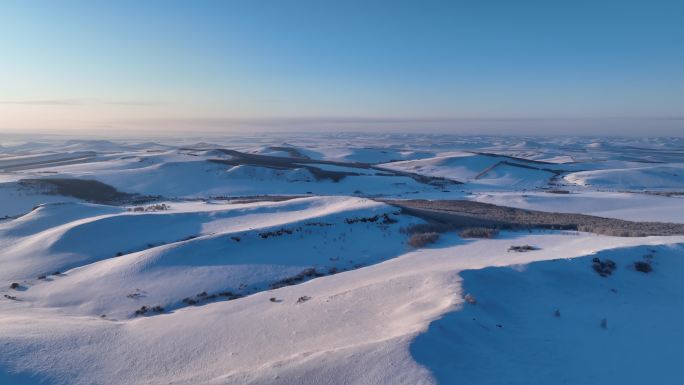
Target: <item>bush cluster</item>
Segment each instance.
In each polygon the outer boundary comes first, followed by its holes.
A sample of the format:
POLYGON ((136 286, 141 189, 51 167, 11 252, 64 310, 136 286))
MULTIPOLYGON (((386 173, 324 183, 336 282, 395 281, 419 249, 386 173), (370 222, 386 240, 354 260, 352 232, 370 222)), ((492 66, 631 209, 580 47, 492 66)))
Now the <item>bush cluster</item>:
POLYGON ((472 228, 466 228, 460 231, 459 234, 462 238, 492 238, 498 235, 498 230, 492 228, 474 227, 472 228))
POLYGON ((596 257, 592 259, 592 267, 600 276, 605 277, 610 276, 616 268, 616 263, 610 259, 606 259, 602 261, 600 258, 596 257))
POLYGON ((439 233, 435 232, 428 232, 424 233, 416 233, 410 236, 408 242, 411 247, 418 248, 423 247, 429 244, 435 243, 439 238, 439 233))

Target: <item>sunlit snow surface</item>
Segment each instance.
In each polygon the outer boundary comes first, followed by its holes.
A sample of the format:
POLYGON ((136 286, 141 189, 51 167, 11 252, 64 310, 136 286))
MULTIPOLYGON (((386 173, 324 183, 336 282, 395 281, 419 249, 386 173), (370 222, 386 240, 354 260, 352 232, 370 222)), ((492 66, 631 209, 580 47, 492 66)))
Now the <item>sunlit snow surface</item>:
POLYGON ((0 384, 534 384, 678 384, 684 335, 678 327, 682 322, 684 236, 623 238, 573 232, 539 231, 503 232, 493 239, 461 239, 454 231, 443 234, 437 243, 417 250, 407 244, 406 227, 423 222, 375 199, 463 199, 542 211, 586 214, 636 221, 684 223, 684 143, 683 139, 466 137, 443 135, 279 135, 170 139, 92 140, 0 136, 0 384), (111 186, 115 198, 83 200, 77 184, 61 190, 27 181, 43 180, 92 180, 111 186), (602 278, 591 268, 593 257, 614 259, 618 267, 612 275, 602 278), (634 270, 634 263, 648 257, 654 270, 648 274, 634 270), (533 245, 537 250, 525 253, 507 252, 510 245, 533 245), (463 300, 466 293, 476 298, 474 305, 463 300))

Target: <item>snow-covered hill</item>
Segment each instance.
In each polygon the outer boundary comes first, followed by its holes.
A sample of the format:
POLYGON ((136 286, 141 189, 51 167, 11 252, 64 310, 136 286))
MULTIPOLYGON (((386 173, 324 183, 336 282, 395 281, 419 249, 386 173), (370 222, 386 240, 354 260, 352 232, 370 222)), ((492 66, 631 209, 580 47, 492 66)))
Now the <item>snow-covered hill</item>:
POLYGON ((668 196, 649 194, 642 194, 623 192, 590 192, 557 193, 553 192, 486 192, 474 194, 468 198, 481 202, 527 209, 555 212, 576 213, 585 213, 603 217, 623 219, 625 220, 654 222, 661 221, 676 223, 684 223, 684 196, 668 196))
POLYGON ((475 297, 475 304, 465 303, 459 309, 432 323, 428 331, 416 338, 411 347, 411 352, 416 360, 430 369, 439 384, 610 384, 641 384, 654 382, 675 385, 681 382, 679 359, 684 353, 684 345, 678 343, 684 336, 680 326, 684 318, 681 303, 684 246, 646 246, 608 250, 582 258, 537 262, 524 266, 486 268, 462 272, 463 292, 475 297), (594 258, 616 262, 616 269, 609 277, 601 277, 592 267, 594 258), (647 273, 636 271, 634 263, 647 263, 653 270, 647 273))
POLYGON ((583 186, 591 186, 599 188, 617 190, 637 190, 684 191, 684 164, 674 164, 667 166, 654 166, 623 169, 613 169, 589 171, 573 173, 566 176, 565 180, 571 183, 583 186))
MULTIPOLYGON (((424 159, 395 162, 381 165, 383 168, 420 173, 424 175, 442 177, 466 183, 468 188, 511 189, 528 189, 546 186, 555 175, 563 170, 563 166, 552 163, 545 163, 491 154, 482 154, 470 152, 461 152, 459 153, 451 153, 437 157, 424 159)), ((575 166, 564 166, 569 169, 575 166)))
MULTIPOLYGON (((650 139, 460 137, 448 135, 277 135, 114 141, 104 140, 4 139, 0 143, 0 384, 412 384, 562 384, 637 383, 678 384, 684 336, 677 330, 681 321, 684 236, 614 237, 578 232, 527 228, 487 233, 493 238, 463 238, 448 225, 430 223, 386 203, 404 199, 463 199, 555 213, 580 213, 634 221, 671 222, 657 225, 675 235, 684 218, 678 175, 684 153, 681 140, 650 139)), ((470 202, 428 202, 438 210, 457 210, 458 203, 481 207, 470 202)))
MULTIPOLYGON (((193 204, 154 213, 120 213, 104 215, 90 207, 71 207, 72 212, 89 210, 92 217, 88 221, 78 220, 58 228, 7 241, 10 246, 0 256, 0 260, 13 267, 1 273, 3 281, 16 280, 29 289, 21 299, 42 307, 64 308, 66 311, 97 316, 104 314, 114 319, 131 317, 141 307, 162 306, 166 311, 186 306, 182 299, 190 298, 203 303, 209 295, 216 299, 226 299, 218 294, 228 292, 241 296, 275 287, 291 279, 308 279, 366 266, 401 254, 407 250, 399 229, 410 224, 410 218, 397 216, 396 209, 364 199, 331 197, 327 198, 305 198, 273 203, 267 202, 239 205, 219 205, 193 204), (111 234, 96 242, 88 242, 99 234, 111 234), (127 228, 141 229, 133 234, 125 233, 127 228), (86 292, 81 290, 83 284, 92 289, 86 292), (46 279, 35 279, 41 275, 47 275, 46 279)), ((34 214, 33 227, 38 227, 55 215, 53 207, 44 207, 34 214)))
MULTIPOLYGON (((275 382, 289 384, 343 383, 386 384, 432 383, 436 379, 411 355, 411 343, 433 321, 462 303, 462 291, 458 271, 489 266, 517 265, 530 261, 581 256, 601 249, 632 245, 684 242, 684 238, 614 238, 564 233, 525 235, 512 233, 495 240, 463 241, 454 236, 447 237, 432 248, 407 253, 403 256, 363 268, 318 278, 302 284, 259 293, 240 299, 187 307, 165 314, 115 321, 95 316, 72 316, 59 309, 37 306, 29 301, 3 301, 0 334, 6 354, 2 362, 8 382, 14 372, 33 373, 54 383, 90 383, 112 378, 121 383, 243 383, 266 384, 275 382), (528 243, 539 247, 540 251, 518 254, 505 251, 511 243, 528 243)), ((33 289, 18 294, 28 295, 33 289)))

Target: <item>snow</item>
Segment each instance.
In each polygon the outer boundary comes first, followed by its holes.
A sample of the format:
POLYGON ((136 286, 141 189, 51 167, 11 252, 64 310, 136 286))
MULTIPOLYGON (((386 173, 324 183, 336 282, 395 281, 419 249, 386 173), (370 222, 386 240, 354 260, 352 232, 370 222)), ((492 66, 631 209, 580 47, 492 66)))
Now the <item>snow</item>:
POLYGON ((639 191, 678 191, 683 141, 662 139, 465 137, 380 134, 376 135, 276 135, 131 141, 3 139, 0 158, 6 165, 23 167, 0 172, 0 219, 0 245, 0 384, 452 384, 527 384, 680 383, 678 359, 684 351, 682 287, 684 236, 628 238, 564 231, 504 231, 492 239, 462 239, 453 231, 443 233, 438 242, 418 250, 407 245, 406 228, 422 221, 368 197, 449 199, 458 198, 551 212, 572 212, 639 221, 684 222, 682 196, 647 194, 639 191), (93 178, 128 193, 163 196, 156 210, 134 211, 133 206, 93 204, 65 196, 40 194, 17 183, 21 178, 93 178), (280 168, 211 162, 225 155, 211 149, 226 148, 253 154, 288 156, 289 147, 311 158, 295 167, 280 168), (383 168, 462 181, 464 185, 441 185, 359 166, 353 162, 381 163, 383 168), (617 270, 607 278, 591 270, 592 257, 616 260, 617 270), (316 178, 307 167, 354 174, 337 181, 316 178), (653 253, 653 273, 636 272, 632 264, 653 253), (228 201, 220 196, 278 195, 276 200, 228 201), (510 245, 535 245, 531 252, 508 252, 510 245), (164 310, 134 313, 142 307, 162 306, 164 310), (78 153, 93 153, 87 160, 70 159, 78 153), (475 305, 464 302, 465 293, 475 296, 475 305), (321 158, 349 163, 320 164, 321 158), (568 194, 548 193, 549 189, 567 190, 568 194))
POLYGON ((380 167, 396 170, 414 172, 418 172, 424 175, 438 176, 460 181, 465 181, 473 179, 483 171, 495 164, 500 160, 494 157, 477 155, 472 153, 461 152, 456 154, 443 155, 438 157, 425 159, 404 161, 384 164, 380 167))
MULTIPOLYGON (((79 262, 89 255, 99 261, 71 270, 66 270, 61 266, 50 266, 66 274, 47 282, 36 282, 24 300, 34 302, 43 307, 72 307, 75 312, 93 315, 107 314, 111 318, 124 318, 143 305, 160 305, 168 309, 179 306, 182 299, 204 291, 215 293, 226 290, 238 293, 264 289, 269 284, 296 275, 307 268, 314 267, 326 273, 332 268, 343 270, 380 261, 403 253, 406 245, 396 241, 400 227, 408 224, 405 220, 389 225, 378 223, 346 224, 345 219, 386 213, 392 215, 393 208, 367 200, 354 198, 305 198, 249 208, 207 212, 199 217, 170 213, 105 216, 66 231, 50 246, 49 253, 71 253, 79 262), (83 242, 98 233, 117 234, 125 227, 151 229, 122 240, 115 236, 94 244, 83 242), (290 229, 293 233, 266 239, 260 238, 259 233, 281 229, 290 229), (126 295, 137 292, 144 293, 142 301, 131 301, 126 295), (127 254, 117 258, 109 258, 119 250, 127 254), (84 285, 93 288, 86 293, 79 289, 84 285), (198 238, 184 240, 196 233, 198 238), (367 246, 377 239, 373 248, 367 246), (158 246, 149 248, 145 242, 158 246), (326 223, 320 228, 317 223, 326 223)), ((30 256, 20 256, 24 262, 46 252, 33 249, 30 256)), ((10 252, 17 253, 13 247, 10 252)))
POLYGON ((79 159, 85 159, 93 157, 96 153, 89 151, 87 152, 59 153, 55 154, 26 155, 20 156, 10 156, 0 157, 0 171, 25 168, 35 167, 46 164, 56 164, 79 159))
POLYGON ((679 305, 683 288, 681 275, 684 271, 683 246, 643 246, 599 252, 596 257, 616 261, 617 269, 610 277, 602 278, 592 270, 592 257, 531 263, 522 267, 499 267, 461 272, 464 283, 463 290, 476 298, 476 305, 466 304, 433 323, 427 333, 420 335, 412 344, 411 351, 416 360, 430 369, 439 384, 473 383, 484 384, 498 384, 504 379, 506 384, 607 384, 642 384, 646 383, 677 384, 681 381, 680 358, 684 352, 684 346, 678 343, 684 336, 679 325, 684 321, 684 312, 679 305), (653 255, 654 272, 648 274, 636 271, 631 264, 643 260, 644 255, 653 255))
POLYGON ((684 164, 673 164, 669 166, 658 166, 622 169, 595 170, 591 171, 573 173, 566 176, 565 180, 571 183, 583 186, 591 186, 602 188, 617 190, 653 190, 676 191, 684 191, 684 164))
POLYGON ((76 201, 72 198, 52 195, 39 194, 22 187, 13 181, 6 183, 0 183, 0 219, 7 217, 12 217, 21 215, 26 213, 38 205, 45 203, 50 203, 76 201))
MULTIPOLYGON (((147 195, 160 195, 166 197, 207 197, 223 195, 245 196, 271 194, 275 192, 279 194, 342 194, 349 195, 359 191, 369 194, 387 193, 398 194, 420 191, 432 192, 436 187, 419 183, 409 177, 399 176, 377 176, 369 169, 328 165, 311 165, 317 168, 332 171, 343 171, 360 175, 349 175, 337 182, 330 179, 317 179, 304 167, 292 169, 282 169, 244 165, 234 166, 206 161, 200 157, 160 154, 137 159, 129 159, 61 167, 58 174, 50 174, 50 177, 61 177, 87 179, 94 179, 110 185, 122 191, 147 195)), ((54 168, 46 168, 38 171, 50 171, 54 172, 54 168)), ((24 177, 36 177, 37 175, 24 175, 24 177)))
POLYGON ((467 183, 466 187, 472 189, 527 189, 545 186, 555 174, 549 169, 558 169, 558 165, 529 162, 521 159, 512 159, 504 156, 463 152, 455 152, 431 158, 390 163, 381 165, 381 167, 394 170, 413 172, 431 176, 441 177, 467 183))
POLYGON ((270 383, 278 379, 284 383, 319 383, 324 380, 333 383, 432 383, 430 373, 407 357, 411 341, 443 313, 454 310, 460 302, 460 282, 456 274, 462 270, 494 265, 520 264, 531 261, 579 256, 607 248, 644 244, 683 242, 684 237, 639 239, 576 235, 569 233, 541 234, 506 234, 497 240, 463 241, 452 235, 431 248, 407 253, 400 257, 361 269, 315 279, 306 283, 269 292, 261 292, 239 300, 218 302, 198 307, 189 307, 167 314, 120 321, 110 321, 93 317, 66 316, 56 309, 27 308, 25 303, 2 303, 1 336, 6 345, 12 361, 4 364, 13 370, 22 369, 40 373, 55 382, 88 383, 104 378, 117 378, 123 383, 270 383), (535 244, 541 250, 529 253, 511 254, 505 251, 511 242, 535 244), (30 330, 31 338, 18 341, 10 336, 25 335, 30 330), (313 298, 298 305, 296 299, 306 294, 313 298), (272 295, 284 302, 274 303, 268 300, 272 295), (36 366, 42 362, 51 362, 49 366, 36 366), (409 365, 398 366, 401 361, 409 365))

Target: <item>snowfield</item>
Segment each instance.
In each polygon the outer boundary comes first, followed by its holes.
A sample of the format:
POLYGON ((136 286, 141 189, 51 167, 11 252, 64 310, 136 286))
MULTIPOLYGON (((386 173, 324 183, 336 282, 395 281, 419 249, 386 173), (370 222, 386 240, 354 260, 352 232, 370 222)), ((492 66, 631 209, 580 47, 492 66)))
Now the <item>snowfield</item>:
POLYGON ((430 369, 439 384, 475 383, 492 384, 560 384, 564 383, 603 384, 639 384, 655 382, 662 384, 677 384, 682 381, 678 360, 684 352, 684 346, 679 343, 684 335, 679 325, 684 321, 682 307, 670 308, 671 303, 681 303, 682 284, 681 279, 684 247, 680 246, 644 246, 606 250, 589 257, 538 262, 519 267, 493 267, 462 272, 463 290, 476 298, 476 305, 466 304, 433 323, 427 332, 417 337, 410 348, 416 360, 430 369), (617 263, 617 270, 610 277, 602 278, 592 270, 592 258, 611 259, 617 263), (645 257, 652 258, 653 272, 645 273, 634 270, 634 261, 643 261, 645 257), (553 370, 561 365, 567 370, 553 370))
POLYGON ((580 172, 569 174, 565 178, 568 182, 583 186, 594 186, 607 189, 619 190, 649 190, 684 191, 684 164, 674 164, 670 166, 660 166, 644 167, 624 169, 614 169, 580 172))
POLYGON ((460 199, 555 213, 579 213, 640 222, 684 223, 684 203, 678 181, 684 150, 682 141, 657 139, 459 137, 408 135, 326 136, 192 138, 175 141, 0 140, 0 384, 578 384, 681 384, 679 357, 684 353, 682 277, 684 273, 684 236, 615 237, 575 231, 532 228, 501 229, 489 238, 464 238, 448 223, 430 224, 380 199, 460 199), (412 240, 416 233, 436 242, 419 245, 412 240))
POLYGON ((467 182, 470 188, 481 186, 495 189, 499 188, 514 189, 532 188, 546 185, 555 174, 553 171, 563 169, 555 164, 534 161, 497 155, 462 152, 460 153, 452 153, 433 158, 397 162, 381 165, 385 168, 406 171, 418 172, 425 175, 442 177, 458 181, 467 182))

